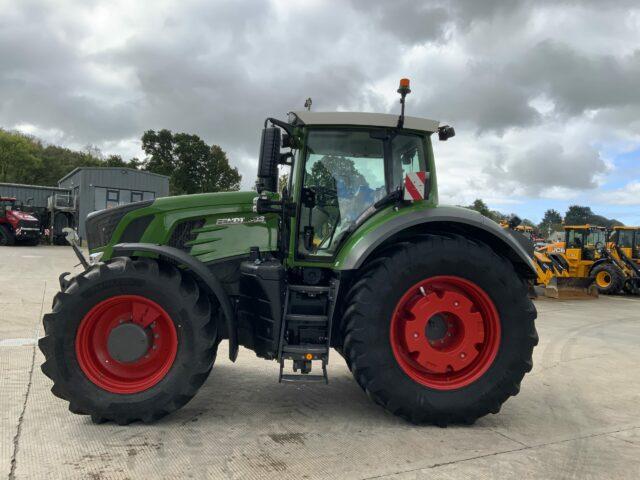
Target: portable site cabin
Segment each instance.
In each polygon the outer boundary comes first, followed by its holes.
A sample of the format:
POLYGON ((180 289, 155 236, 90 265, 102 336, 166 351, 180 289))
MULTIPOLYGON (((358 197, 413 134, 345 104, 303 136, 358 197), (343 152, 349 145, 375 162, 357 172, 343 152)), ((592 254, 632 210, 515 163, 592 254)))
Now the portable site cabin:
POLYGON ((78 232, 81 238, 86 238, 85 227, 85 221, 88 214, 95 211, 143 200, 149 200, 169 195, 169 177, 145 171, 118 167, 81 167, 74 170, 58 181, 58 186, 71 192, 78 206, 78 232))

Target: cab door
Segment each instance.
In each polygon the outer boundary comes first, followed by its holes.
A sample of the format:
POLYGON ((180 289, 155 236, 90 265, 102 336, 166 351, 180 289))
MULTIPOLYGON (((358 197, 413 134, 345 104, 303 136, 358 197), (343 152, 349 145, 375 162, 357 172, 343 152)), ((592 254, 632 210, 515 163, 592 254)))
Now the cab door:
POLYGON ((303 155, 302 185, 297 230, 296 259, 317 262, 331 262, 344 240, 352 233, 364 216, 371 214, 371 207, 394 189, 402 185, 405 173, 426 170, 423 136, 380 129, 344 128, 317 128, 309 130, 303 155))
POLYGON ((565 256, 569 265, 569 276, 580 276, 581 271, 580 266, 582 260, 584 247, 586 239, 586 231, 577 229, 571 229, 566 231, 565 244, 565 256))

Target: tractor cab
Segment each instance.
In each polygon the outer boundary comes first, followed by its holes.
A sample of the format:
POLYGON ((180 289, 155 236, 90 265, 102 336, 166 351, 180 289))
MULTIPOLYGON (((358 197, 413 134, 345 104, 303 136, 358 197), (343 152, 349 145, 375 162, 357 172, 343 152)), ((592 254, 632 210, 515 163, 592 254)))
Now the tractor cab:
MULTIPOLYGON (((335 114, 346 126, 322 125, 327 121, 315 114, 301 112, 296 115, 296 123, 308 128, 304 148, 299 157, 300 161, 295 172, 297 183, 292 189, 299 202, 299 212, 297 225, 292 226, 296 234, 297 242, 294 255, 299 259, 331 259, 348 236, 377 211, 397 201, 401 201, 405 178, 409 174, 424 175, 416 200, 427 200, 438 193, 431 187, 429 173, 433 171, 430 134, 437 130, 437 122, 423 121, 418 125, 412 125, 416 130, 399 130, 394 126, 389 127, 389 118, 382 116, 366 121, 373 125, 356 125, 365 122, 361 114, 335 114)), ((391 116, 393 121, 397 121, 397 116, 391 116)))
POLYGON ((640 262, 640 227, 626 226, 615 226, 609 239, 610 243, 620 248, 627 257, 638 263, 640 262))
MULTIPOLYGON (((437 121, 422 118, 405 116, 403 107, 401 115, 342 112, 320 112, 302 111, 290 112, 287 122, 268 117, 263 131, 259 159, 257 189, 260 195, 256 200, 255 211, 259 213, 282 213, 282 256, 288 259, 290 265, 312 262, 319 267, 329 267, 333 265, 346 242, 362 225, 380 212, 419 202, 425 206, 437 206, 437 191, 431 136, 436 131, 441 141, 456 135, 452 127, 439 125, 437 121), (276 195, 280 165, 288 169, 288 184, 276 195), (289 149, 283 153, 280 148, 289 149)), ((409 91, 408 83, 398 89, 404 107, 404 97, 409 91)))
POLYGON ((16 208, 16 198, 12 197, 0 197, 0 246, 12 245, 16 242, 20 242, 31 245, 35 245, 39 242, 40 232, 40 225, 38 220, 33 216, 16 208))
MULTIPOLYGON (((590 262, 589 265, 597 259, 599 250, 605 246, 606 238, 606 230, 604 227, 588 225, 570 226, 565 226, 565 255, 570 264, 575 265, 577 269, 582 262, 590 262)), ((585 276, 581 274, 579 276, 585 276)))
POLYGON ((14 209, 16 204, 16 198, 12 197, 0 197, 0 218, 4 218, 8 215, 7 214, 6 212, 8 212, 14 209))

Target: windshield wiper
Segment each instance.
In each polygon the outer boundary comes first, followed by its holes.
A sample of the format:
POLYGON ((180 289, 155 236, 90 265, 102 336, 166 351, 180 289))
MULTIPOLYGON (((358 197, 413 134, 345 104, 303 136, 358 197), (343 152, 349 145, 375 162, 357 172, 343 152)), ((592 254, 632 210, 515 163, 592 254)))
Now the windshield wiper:
POLYGON ((391 204, 397 204, 403 201, 403 189, 399 187, 390 192, 381 199, 376 202, 367 209, 353 222, 344 230, 340 233, 336 239, 336 250, 340 247, 343 241, 351 235, 355 230, 376 213, 383 208, 391 204))

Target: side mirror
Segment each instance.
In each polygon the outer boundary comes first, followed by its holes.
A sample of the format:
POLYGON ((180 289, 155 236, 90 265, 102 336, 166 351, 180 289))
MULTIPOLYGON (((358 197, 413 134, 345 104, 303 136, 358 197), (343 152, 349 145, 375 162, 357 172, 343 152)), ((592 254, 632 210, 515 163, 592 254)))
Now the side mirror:
POLYGON ((450 138, 455 136, 455 131, 453 127, 446 125, 438 127, 438 136, 440 141, 445 141, 450 138))
POLYGON ((410 202, 421 201, 428 198, 430 191, 430 177, 429 172, 422 171, 418 172, 413 172, 406 174, 404 182, 404 190, 403 199, 410 202))
POLYGON ((276 192, 278 179, 278 165, 280 158, 281 132, 279 128, 275 127, 263 128, 260 148, 257 181, 256 185, 258 193, 265 191, 276 192))

